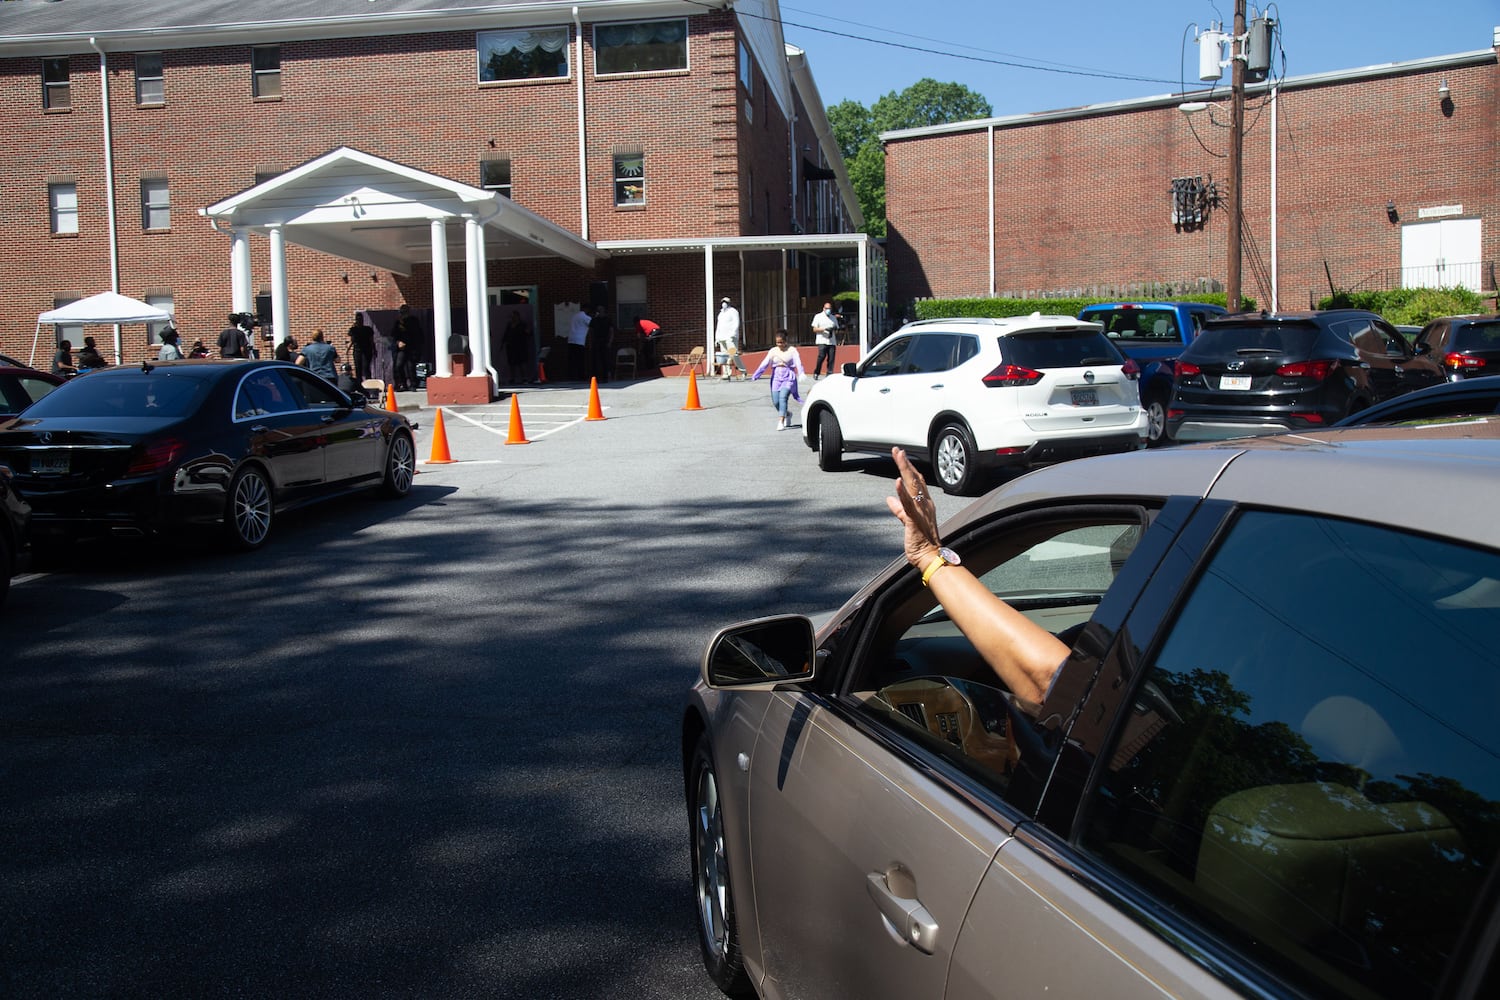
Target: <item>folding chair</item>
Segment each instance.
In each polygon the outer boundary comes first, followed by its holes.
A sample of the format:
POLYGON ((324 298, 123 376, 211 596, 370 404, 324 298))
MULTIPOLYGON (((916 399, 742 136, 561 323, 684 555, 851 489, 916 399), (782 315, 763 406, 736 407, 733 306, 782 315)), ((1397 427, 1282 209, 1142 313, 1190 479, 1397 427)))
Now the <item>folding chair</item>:
POLYGON ((631 379, 637 378, 637 353, 635 348, 625 347, 619 349, 616 354, 615 367, 615 376, 624 377, 624 368, 629 367, 631 379))
POLYGON ((706 352, 704 347, 700 345, 693 348, 676 373, 676 376, 685 376, 700 368, 703 370, 703 374, 707 377, 706 358, 706 352))

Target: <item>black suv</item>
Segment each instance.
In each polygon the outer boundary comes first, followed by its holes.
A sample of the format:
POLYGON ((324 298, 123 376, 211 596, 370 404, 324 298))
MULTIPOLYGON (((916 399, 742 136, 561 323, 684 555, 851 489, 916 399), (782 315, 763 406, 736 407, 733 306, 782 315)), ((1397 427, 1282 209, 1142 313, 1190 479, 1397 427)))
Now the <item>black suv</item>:
POLYGON ((1487 316, 1459 316, 1436 319, 1427 324, 1416 337, 1415 348, 1418 354, 1427 354, 1442 367, 1451 381, 1487 375, 1500 375, 1500 315, 1487 316))
POLYGON ((1382 400, 1446 381, 1438 362, 1414 350, 1396 329, 1376 314, 1361 310, 1331 311, 1240 314, 1207 321, 1200 336, 1180 355, 1175 374, 1173 397, 1167 416, 1167 432, 1175 441, 1215 440, 1249 435, 1322 428, 1382 400))

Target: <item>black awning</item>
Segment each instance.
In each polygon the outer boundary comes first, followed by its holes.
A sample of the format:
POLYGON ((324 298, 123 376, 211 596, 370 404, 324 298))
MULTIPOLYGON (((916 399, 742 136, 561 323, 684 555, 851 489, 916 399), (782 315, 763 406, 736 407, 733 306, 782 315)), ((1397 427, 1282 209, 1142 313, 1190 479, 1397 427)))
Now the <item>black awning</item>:
POLYGON ((833 180, 837 177, 836 172, 831 169, 817 166, 804 156, 803 163, 803 175, 806 180, 816 181, 833 180))

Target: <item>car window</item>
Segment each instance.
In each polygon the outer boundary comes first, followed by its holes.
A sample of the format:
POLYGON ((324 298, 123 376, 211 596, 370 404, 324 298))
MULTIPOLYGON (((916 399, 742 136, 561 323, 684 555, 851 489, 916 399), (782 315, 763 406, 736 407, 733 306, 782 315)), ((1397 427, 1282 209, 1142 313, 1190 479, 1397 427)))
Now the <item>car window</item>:
MULTIPOLYGON (((897 735, 949 760, 961 769, 1003 792, 1022 761, 1028 741, 1016 725, 1027 726, 1027 707, 1018 703, 913 574, 882 600, 872 614, 867 635, 850 667, 846 687, 863 712, 893 729, 897 735)), ((1147 515, 1137 508, 1019 524, 979 541, 962 541, 964 561, 988 587, 1043 627, 1066 638, 1087 622, 1142 534, 1147 515)))
POLYGON ((180 417, 192 412, 209 385, 204 379, 154 368, 149 374, 136 370, 113 373, 100 372, 76 378, 66 385, 66 391, 52 391, 28 408, 28 417, 180 417))
POLYGON ((324 379, 307 372, 281 369, 278 373, 288 380, 301 403, 301 407, 310 409, 333 408, 349 408, 349 403, 337 390, 324 379))
POLYGON ((923 333, 913 339, 911 349, 906 352, 906 362, 905 373, 911 375, 921 375, 933 372, 944 372, 953 367, 953 354, 958 345, 958 338, 950 333, 923 333))
POLYGON ((1434 993, 1500 845, 1500 744, 1492 716, 1500 691, 1492 640, 1500 624, 1500 554, 1384 528, 1301 514, 1248 512, 1236 520, 1146 667, 1132 710, 1117 727, 1104 778, 1087 806, 1081 845, 1178 912, 1192 914, 1259 965, 1269 965, 1314 995, 1427 996, 1434 993), (1298 553, 1296 574, 1276 554, 1298 553))
POLYGON ((860 373, 862 377, 874 377, 901 373, 906 357, 912 345, 913 337, 906 335, 889 343, 868 359, 861 368, 860 373))
POLYGON ((1460 351, 1500 351, 1500 321, 1464 323, 1455 330, 1453 350, 1460 351))
POLYGON ((1309 356, 1317 339, 1318 329, 1312 324, 1265 323, 1234 323, 1223 325, 1208 324, 1197 339, 1184 351, 1183 358, 1197 362, 1237 360, 1241 351, 1267 352, 1293 358, 1305 358, 1309 356))
POLYGON ((299 400, 284 382, 277 370, 268 368, 254 371, 242 380, 236 397, 235 419, 248 419, 267 415, 294 411, 299 408, 299 400))
POLYGON ((1081 366, 1089 364, 1122 364, 1124 360, 1116 347, 1097 329, 1047 329, 1021 332, 1000 337, 1001 356, 1005 362, 1034 370, 1081 366))
POLYGON ((42 379, 23 375, 15 376, 5 375, 0 377, 0 414, 8 415, 17 413, 56 388, 55 384, 42 379))
POLYGON ((959 335, 958 340, 957 356, 954 363, 955 368, 978 355, 980 348, 980 343, 978 337, 971 335, 959 335))

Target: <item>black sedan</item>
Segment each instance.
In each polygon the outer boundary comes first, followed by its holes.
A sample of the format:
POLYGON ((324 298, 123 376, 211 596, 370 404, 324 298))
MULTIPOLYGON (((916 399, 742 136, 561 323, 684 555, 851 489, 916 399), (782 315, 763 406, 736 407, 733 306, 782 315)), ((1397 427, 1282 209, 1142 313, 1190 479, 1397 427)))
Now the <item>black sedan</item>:
POLYGON ((0 463, 13 470, 15 485, 32 507, 32 541, 39 549, 93 534, 140 535, 186 525, 221 526, 231 543, 246 550, 260 546, 268 538, 275 515, 306 503, 358 489, 376 487, 396 498, 409 493, 416 468, 412 426, 403 415, 366 405, 362 394, 346 395, 326 381, 294 365, 271 361, 193 360, 106 369, 66 383, 0 427, 0 463))

